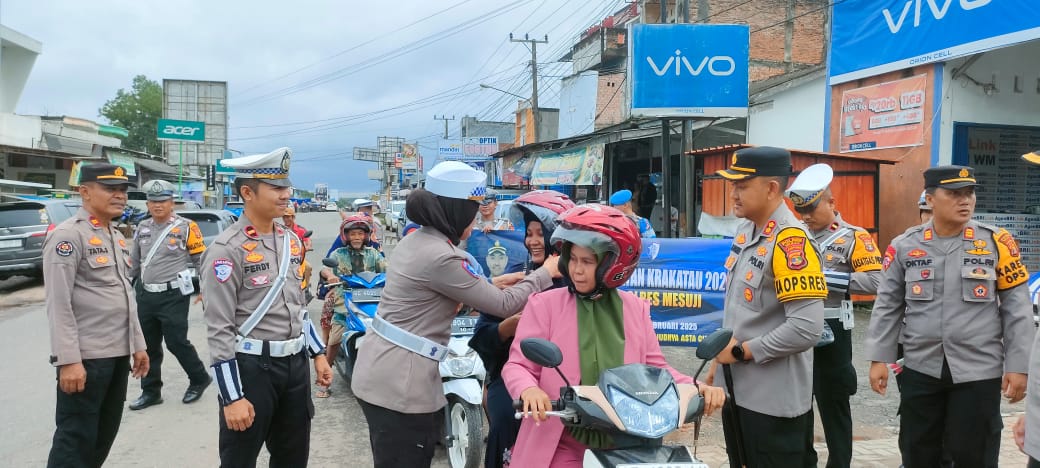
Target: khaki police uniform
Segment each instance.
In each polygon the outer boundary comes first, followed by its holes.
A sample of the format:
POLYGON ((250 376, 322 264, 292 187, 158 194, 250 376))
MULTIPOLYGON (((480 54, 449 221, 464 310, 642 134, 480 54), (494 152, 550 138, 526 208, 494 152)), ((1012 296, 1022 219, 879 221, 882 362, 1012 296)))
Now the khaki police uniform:
MULTIPOLYGON (((189 386, 182 401, 188 403, 196 401, 211 381, 205 367, 187 336, 190 294, 182 294, 180 278, 185 276, 189 265, 194 266, 196 272, 201 271, 201 260, 205 247, 200 229, 194 221, 173 214, 165 223, 159 224, 152 218, 141 221, 133 240, 131 277, 136 279, 135 288, 142 328, 148 346, 150 369, 141 382, 142 396, 129 407, 134 410, 161 403, 161 370, 164 354, 162 349, 163 341, 189 377, 189 386), (141 264, 156 243, 160 244, 144 269, 141 264)), ((143 187, 150 201, 163 201, 172 199, 173 193, 164 181, 150 181, 143 187)))
MULTIPOLYGON (((271 234, 261 235, 248 217, 243 215, 238 221, 219 235, 205 252, 201 272, 201 279, 211 363, 220 392, 219 401, 224 407, 245 397, 252 405, 256 415, 251 428, 241 432, 228 429, 224 416, 220 411, 220 454, 222 466, 254 466, 261 447, 266 443, 273 466, 306 466, 309 453, 310 427, 314 409, 310 394, 309 358, 325 352, 318 333, 305 315, 305 294, 301 287, 304 273, 303 261, 305 253, 302 242, 294 233, 276 223, 271 234), (273 293, 271 306, 252 330, 243 334, 242 329, 277 282, 287 246, 289 263, 284 285, 273 293)), ((268 154, 224 160, 223 164, 236 169, 237 177, 253 177, 273 185, 287 184, 290 152, 286 147, 268 154)))
MULTIPOLYGON (((48 234, 43 247, 43 269, 51 346, 50 362, 57 367, 81 363, 87 373, 83 392, 68 394, 57 388, 56 426, 48 466, 100 466, 106 458, 119 427, 127 389, 131 354, 145 350, 146 345, 137 316, 137 306, 129 279, 132 261, 128 241, 112 224, 106 225, 81 207, 76 214, 58 225, 48 234)), ((111 185, 130 185, 123 168, 108 164, 84 166, 81 175, 81 183, 93 182, 111 185)))
MULTIPOLYGON (((852 361, 852 329, 855 324, 850 293, 874 295, 880 281, 881 255, 870 234, 861 228, 845 222, 839 213, 834 213, 834 222, 812 235, 821 253, 824 274, 827 280, 828 290, 824 311, 827 326, 825 332, 831 335, 831 340, 821 340, 814 350, 813 371, 814 393, 828 448, 827 467, 851 467, 853 430, 850 397, 857 392, 857 376, 852 361)), ((802 213, 819 213, 830 208, 820 206, 833 179, 833 169, 825 164, 815 164, 802 171, 787 192, 796 210, 802 213)))
MULTIPOLYGON (((743 449, 746 466, 812 466, 812 389, 813 348, 823 329, 823 300, 827 295, 827 288, 818 254, 811 237, 800 220, 782 202, 762 227, 748 220, 739 226, 725 266, 728 272, 723 326, 732 329, 739 345, 745 342, 754 360, 731 364, 732 382, 723 381, 735 404, 724 407, 724 425, 731 466, 740 466, 736 449, 739 444, 743 449)), ((719 171, 720 175, 732 181, 755 176, 781 176, 790 173, 790 156, 785 149, 763 147, 738 150, 729 170, 719 171)))
MULTIPOLYGON (((944 446, 956 466, 996 466, 997 451, 986 445, 1000 440, 989 435, 1001 429, 999 406, 1001 379, 1005 373, 1026 373, 1034 329, 1026 284, 1028 275, 1020 259, 1020 251, 1013 237, 1004 229, 970 220, 956 237, 940 238, 931 223, 913 227, 892 241, 883 258, 883 273, 866 340, 866 358, 871 361, 885 363, 897 361, 897 344, 902 343, 904 352, 903 371, 898 376, 901 393, 901 421, 900 444, 905 466, 938 466, 944 446)), ((925 171, 926 186, 958 188, 976 184, 970 167, 944 166, 925 171)))
MULTIPOLYGON (((368 421, 376 467, 429 466, 437 439, 445 421, 442 411, 446 404, 439 368, 440 359, 445 356, 453 319, 461 302, 494 316, 507 317, 522 309, 529 296, 552 285, 551 275, 544 269, 537 270, 512 287, 501 290, 489 283, 467 253, 451 243, 447 236, 431 227, 423 227, 406 237, 396 246, 379 306, 377 322, 368 333, 358 355, 351 385, 352 391, 359 399, 368 421), (410 340, 427 344, 423 350, 405 348, 410 340), (379 331, 379 319, 388 322, 387 331, 379 331)), ((451 161, 438 164, 427 175, 426 189, 439 196, 477 200, 483 197, 485 174, 459 162, 451 161)))

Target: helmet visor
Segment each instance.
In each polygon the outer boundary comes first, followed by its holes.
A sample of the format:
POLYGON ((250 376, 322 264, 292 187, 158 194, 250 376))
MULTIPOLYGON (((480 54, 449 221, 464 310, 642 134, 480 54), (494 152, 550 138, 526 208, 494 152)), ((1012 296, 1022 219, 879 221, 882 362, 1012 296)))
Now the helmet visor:
MULTIPOLYGON (((551 241, 554 246, 560 247, 562 243, 567 242, 593 250, 597 255, 601 257, 606 253, 610 253, 619 254, 619 249, 616 243, 607 235, 593 231, 582 229, 570 229, 560 225, 553 233, 551 241)), ((563 250, 557 248, 558 252, 563 250)))

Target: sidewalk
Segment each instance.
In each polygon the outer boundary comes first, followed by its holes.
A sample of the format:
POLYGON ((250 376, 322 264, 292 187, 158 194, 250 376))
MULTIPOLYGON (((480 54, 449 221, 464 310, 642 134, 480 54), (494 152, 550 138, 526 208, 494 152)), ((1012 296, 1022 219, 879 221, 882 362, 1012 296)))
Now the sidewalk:
MULTIPOLYGON (((854 441, 853 458, 852 466, 866 468, 892 468, 900 466, 901 461, 897 437, 860 441, 854 441)), ((1028 459, 1016 446, 1012 432, 1013 426, 1020 414, 1013 414, 1003 417, 1004 427, 1002 435, 999 465, 1003 467, 1025 467, 1028 459)), ((698 451, 698 457, 705 463, 714 468, 727 466, 727 457, 723 447, 702 445, 698 451)), ((815 447, 819 457, 819 466, 825 466, 827 454, 826 443, 816 443, 815 447)))

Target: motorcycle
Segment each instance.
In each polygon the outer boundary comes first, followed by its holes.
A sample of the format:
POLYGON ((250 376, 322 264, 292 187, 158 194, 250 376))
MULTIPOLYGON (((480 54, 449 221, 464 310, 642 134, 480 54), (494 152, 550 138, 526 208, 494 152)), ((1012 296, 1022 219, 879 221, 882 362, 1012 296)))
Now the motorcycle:
MULTIPOLYGON (((335 307, 333 320, 345 323, 345 329, 338 353, 335 357, 334 364, 339 374, 347 381, 351 380, 354 366, 362 341, 376 314, 386 277, 384 273, 362 272, 352 275, 339 275, 340 282, 328 284, 329 288, 340 286, 344 305, 335 307)), ((334 258, 326 258, 321 261, 324 266, 331 268, 335 271, 340 263, 334 258)))
POLYGON ((444 440, 451 468, 475 468, 480 466, 483 452, 483 426, 484 418, 482 410, 483 390, 482 386, 486 373, 483 362, 468 343, 474 333, 477 317, 469 316, 459 316, 453 319, 451 337, 448 344, 448 357, 440 363, 439 369, 447 402, 445 409, 445 436, 444 440))
MULTIPOLYGON (((563 360, 562 352, 553 342, 538 338, 528 338, 521 341, 521 351, 525 357, 540 366, 555 369, 567 384, 560 391, 560 399, 552 401, 552 409, 547 415, 560 418, 565 426, 591 428, 607 432, 614 438, 614 449, 586 449, 583 467, 615 468, 625 466, 687 468, 709 468, 696 455, 704 403, 697 384, 676 384, 668 370, 642 364, 629 364, 602 371, 597 386, 572 386, 558 368, 563 360), (664 445, 662 440, 665 435, 690 422, 694 423, 695 433, 693 453, 685 446, 664 445)), ((718 329, 701 342, 695 354, 703 362, 694 377, 699 376, 706 363, 725 349, 732 337, 732 330, 718 329)), ((514 400, 514 409, 522 409, 522 401, 514 400)), ((515 416, 520 419, 524 413, 518 411, 515 416)))

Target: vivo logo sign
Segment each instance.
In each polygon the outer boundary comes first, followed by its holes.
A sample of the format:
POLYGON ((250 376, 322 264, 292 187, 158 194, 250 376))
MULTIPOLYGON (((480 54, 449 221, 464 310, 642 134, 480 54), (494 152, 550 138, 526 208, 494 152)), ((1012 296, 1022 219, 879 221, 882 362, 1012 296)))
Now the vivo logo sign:
MULTIPOLYGON (((881 10, 888 27, 892 34, 896 34, 902 30, 912 7, 914 8, 913 27, 919 27, 921 23, 923 7, 927 6, 930 11, 933 18, 937 21, 942 20, 946 15, 955 0, 907 0, 897 17, 888 9, 881 10)), ((992 0, 958 0, 959 7, 965 11, 973 10, 990 4, 992 0)))
POLYGON ((676 50, 674 56, 669 57, 663 66, 659 66, 651 56, 645 57, 652 70, 658 76, 663 76, 668 73, 670 69, 674 69, 674 76, 682 76, 684 70, 693 76, 698 76, 706 70, 710 74, 714 76, 728 76, 733 74, 736 69, 736 62, 731 56, 704 56, 695 68, 686 56, 683 56, 681 50, 676 50))

